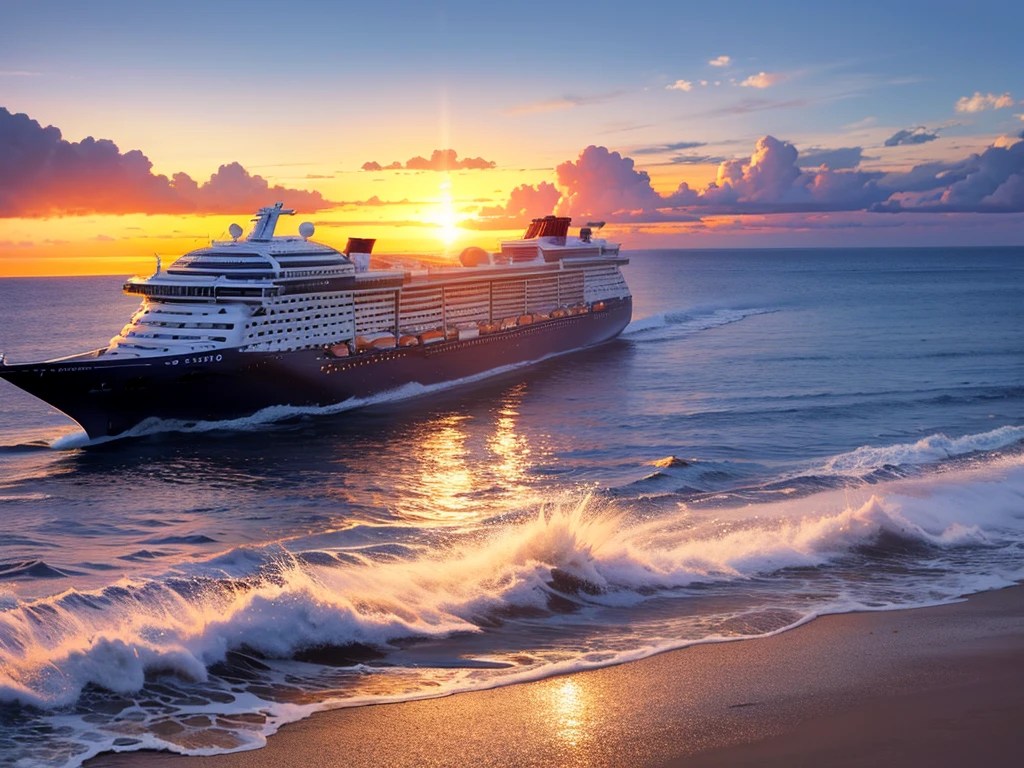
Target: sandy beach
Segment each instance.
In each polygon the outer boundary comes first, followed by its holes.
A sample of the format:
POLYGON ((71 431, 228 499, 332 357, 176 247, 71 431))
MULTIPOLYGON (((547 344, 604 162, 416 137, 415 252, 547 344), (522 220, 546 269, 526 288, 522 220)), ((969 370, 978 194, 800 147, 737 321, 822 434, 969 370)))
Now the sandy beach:
POLYGON ((1024 586, 973 596, 962 603, 913 610, 826 616, 781 635, 755 640, 696 646, 623 665, 515 686, 424 701, 330 711, 282 728, 261 750, 210 757, 188 757, 152 752, 101 756, 87 763, 92 768, 156 765, 178 768, 259 768, 274 766, 427 766, 808 765, 1019 765, 1024 755, 1018 732, 1024 709, 1024 586))

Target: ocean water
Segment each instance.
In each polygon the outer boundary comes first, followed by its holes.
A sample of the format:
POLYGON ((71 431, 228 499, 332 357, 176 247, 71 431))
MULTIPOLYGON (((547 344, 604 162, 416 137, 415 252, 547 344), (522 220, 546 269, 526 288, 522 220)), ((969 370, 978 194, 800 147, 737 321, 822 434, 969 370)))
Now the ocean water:
MULTIPOLYGON (((98 751, 161 748, 197 755, 256 748, 280 725, 323 708, 405 700, 502 685, 639 658, 669 648, 780 632, 827 612, 890 609, 943 602, 1024 579, 1024 249, 633 252, 626 273, 635 301, 634 321, 619 340, 449 388, 401 391, 316 413, 281 409, 232 423, 154 424, 127 438, 93 443, 67 418, 0 381, 0 764, 74 767, 98 751)), ((62 355, 105 344, 135 309, 114 278, 0 279, 0 347, 13 360, 62 355)))

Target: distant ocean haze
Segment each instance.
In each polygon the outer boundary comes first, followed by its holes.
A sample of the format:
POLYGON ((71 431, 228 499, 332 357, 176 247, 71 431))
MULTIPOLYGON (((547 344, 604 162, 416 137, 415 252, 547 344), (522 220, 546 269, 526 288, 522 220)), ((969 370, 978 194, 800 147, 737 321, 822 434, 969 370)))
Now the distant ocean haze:
MULTIPOLYGON (((1024 570, 1024 249, 634 251, 625 272, 634 296, 634 320, 621 339, 458 387, 388 393, 362 409, 281 410, 227 423, 159 424, 133 437, 96 444, 54 410, 0 381, 0 700, 34 706, 1 710, 0 755, 64 767, 110 747, 221 751, 256 746, 272 728, 317 709, 477 689, 617 662, 696 642, 781 631, 821 613, 929 604, 1012 583, 1024 570), (248 716, 214 727, 210 713, 248 716)), ((107 344, 138 304, 120 293, 119 277, 0 280, 0 347, 14 362, 64 355, 107 344)))

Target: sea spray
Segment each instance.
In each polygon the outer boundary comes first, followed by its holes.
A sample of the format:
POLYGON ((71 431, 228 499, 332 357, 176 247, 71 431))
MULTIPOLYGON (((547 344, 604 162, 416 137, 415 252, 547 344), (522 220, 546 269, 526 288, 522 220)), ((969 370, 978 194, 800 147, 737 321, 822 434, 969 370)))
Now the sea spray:
POLYGON ((931 547, 988 546, 1021 525, 1012 503, 1021 497, 1021 467, 1015 466, 1006 481, 937 478, 897 483, 883 495, 876 486, 864 501, 846 506, 847 494, 830 493, 795 502, 768 504, 699 520, 684 505, 679 514, 645 522, 630 521, 629 510, 589 495, 552 502, 529 519, 480 535, 467 534, 446 549, 407 558, 373 561, 360 556, 360 547, 325 550, 331 558, 314 558, 280 544, 245 549, 249 575, 215 579, 203 563, 179 566, 179 572, 160 579, 130 579, 94 593, 68 592, 18 605, 0 613, 0 696, 40 706, 65 706, 75 701, 87 684, 122 692, 139 689, 147 672, 161 671, 198 681, 232 649, 250 648, 270 658, 287 658, 305 647, 354 643, 383 647, 401 638, 441 636, 491 625, 495 617, 528 609, 536 616, 551 615, 552 595, 580 604, 624 606, 700 583, 713 584, 766 576, 783 569, 823 567, 886 535, 931 547), (989 518, 976 510, 987 498, 993 511, 989 518), (969 498, 976 509, 964 509, 969 498))

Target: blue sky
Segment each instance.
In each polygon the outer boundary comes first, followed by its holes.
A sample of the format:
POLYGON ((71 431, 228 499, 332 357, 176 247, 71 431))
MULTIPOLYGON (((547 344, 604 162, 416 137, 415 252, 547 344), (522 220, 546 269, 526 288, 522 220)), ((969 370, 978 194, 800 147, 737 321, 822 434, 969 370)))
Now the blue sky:
MULTIPOLYGON (((539 194, 516 199, 556 200, 541 184, 555 184, 565 200, 597 200, 592 190, 568 191, 556 170, 592 144, 618 154, 602 166, 602 183, 640 184, 639 194, 612 194, 646 224, 683 223, 687 215, 655 213, 665 201, 691 201, 700 216, 761 213, 770 191, 775 212, 853 211, 854 204, 903 212, 943 205, 945 212, 1006 209, 994 241, 1020 240, 1014 159, 986 150, 1006 146, 1024 131, 1024 58, 1021 53, 1024 2, 781 2, 658 3, 642 2, 479 3, 197 2, 5 2, 0 30, 0 107, 58 128, 69 143, 92 136, 144 154, 155 174, 185 173, 201 181, 232 161, 269 182, 321 193, 325 200, 420 197, 415 179, 359 174, 367 160, 386 164, 445 148, 493 162, 495 172, 474 177, 455 202, 505 206, 508 221, 517 219, 508 202, 511 189, 526 183, 539 194), (935 193, 925 197, 911 169, 924 165, 933 181, 954 166, 965 185, 991 161, 1003 167, 987 191, 952 204, 935 193), (758 187, 749 177, 760 148, 797 188, 758 187), (826 185, 858 186, 854 197, 807 204, 808 190, 826 185), (847 174, 816 178, 793 175, 812 160, 847 174), (730 173, 736 195, 723 195, 720 187, 730 173), (680 185, 709 192, 694 199, 680 185), (758 143, 768 135, 782 144, 758 143)), ((30 223, 14 231, 0 219, 0 244, 33 240, 30 223)), ((649 241, 669 245, 676 229, 669 228, 649 241)), ((941 228, 929 223, 931 241, 942 240, 941 228)), ((884 221, 866 214, 862 230, 884 221)), ((990 228, 974 222, 970 237, 990 228)))
MULTIPOLYGON (((428 114, 437 120, 444 100, 453 117, 484 127, 491 121, 474 119, 473 109, 488 113, 571 97, 594 109, 564 109, 558 117, 557 133, 577 138, 576 122, 599 130, 654 121, 658 129, 640 134, 678 140, 720 132, 732 138, 769 133, 830 133, 870 117, 887 126, 936 124, 955 119, 954 102, 975 92, 1024 96, 1020 33, 1024 25, 1024 3, 885 2, 561 3, 371 3, 291 2, 200 3, 187 1, 171 3, 106 2, 8 3, 0 33, 0 71, 39 73, 31 76, 0 76, 0 102, 12 110, 61 116, 66 107, 84 103, 119 113, 128 105, 187 120, 209 119, 192 110, 231 109, 252 117, 274 102, 326 119, 345 114, 428 114), (711 89, 656 103, 642 96, 670 81, 749 76, 763 71, 788 75, 767 100, 785 105, 740 115, 723 112, 751 94, 711 89), (728 73, 706 65, 723 54, 732 58, 728 73)), ((955 135, 1013 127, 1009 110, 975 116, 971 123, 946 129, 955 135)), ((551 128, 553 115, 524 121, 526 131, 551 128)))

